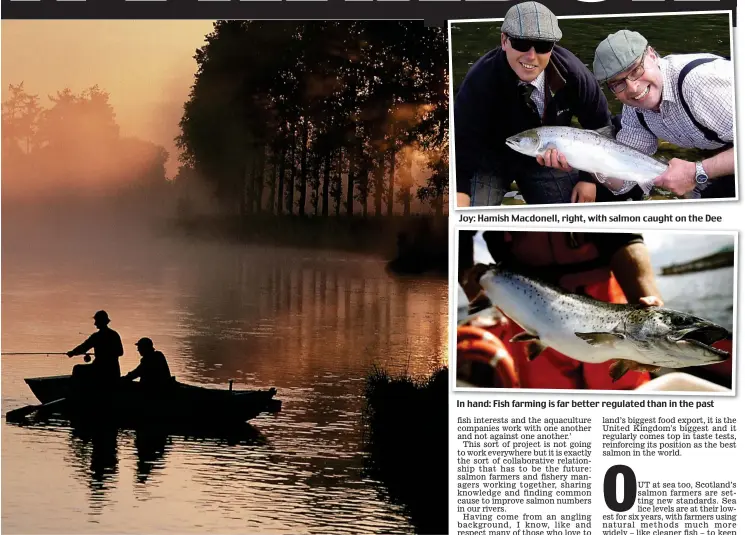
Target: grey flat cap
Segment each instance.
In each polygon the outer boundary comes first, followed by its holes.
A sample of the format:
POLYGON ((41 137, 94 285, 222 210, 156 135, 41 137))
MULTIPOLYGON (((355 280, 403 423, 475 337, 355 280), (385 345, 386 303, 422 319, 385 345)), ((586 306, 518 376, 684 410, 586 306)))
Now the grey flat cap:
POLYGON ((516 38, 520 38, 555 42, 560 40, 562 36, 556 16, 545 6, 537 2, 529 1, 512 6, 507 12, 501 28, 502 32, 516 38))
POLYGON ((629 68, 644 52, 649 42, 638 32, 627 30, 621 30, 610 35, 597 46, 592 67, 596 78, 600 82, 604 82, 629 68))

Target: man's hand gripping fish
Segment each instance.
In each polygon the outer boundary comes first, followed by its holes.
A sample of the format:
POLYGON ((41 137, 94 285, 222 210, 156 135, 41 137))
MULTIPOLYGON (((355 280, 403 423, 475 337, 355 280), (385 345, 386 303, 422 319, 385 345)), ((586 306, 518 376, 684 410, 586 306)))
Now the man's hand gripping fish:
POLYGON ((614 381, 620 379, 628 370, 642 370, 655 371, 662 367, 677 368, 710 364, 726 360, 731 355, 711 346, 717 341, 731 338, 731 333, 726 329, 701 318, 666 308, 602 302, 586 296, 569 293, 559 288, 494 265, 476 264, 469 274, 472 281, 478 282, 491 303, 525 330, 512 338, 511 342, 531 342, 528 359, 535 359, 546 346, 581 362, 598 363, 615 360, 609 371, 614 381))

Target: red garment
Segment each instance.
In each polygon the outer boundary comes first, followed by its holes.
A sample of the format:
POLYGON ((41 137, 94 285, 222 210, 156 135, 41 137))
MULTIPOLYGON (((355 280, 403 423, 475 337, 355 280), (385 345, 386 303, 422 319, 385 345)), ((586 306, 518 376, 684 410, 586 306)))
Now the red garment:
POLYGON ((500 388, 520 388, 519 376, 512 358, 498 337, 484 329, 471 326, 459 326, 457 333, 458 337, 457 350, 458 366, 463 366, 466 376, 470 374, 470 364, 476 362, 490 366, 493 370, 493 386, 500 388))

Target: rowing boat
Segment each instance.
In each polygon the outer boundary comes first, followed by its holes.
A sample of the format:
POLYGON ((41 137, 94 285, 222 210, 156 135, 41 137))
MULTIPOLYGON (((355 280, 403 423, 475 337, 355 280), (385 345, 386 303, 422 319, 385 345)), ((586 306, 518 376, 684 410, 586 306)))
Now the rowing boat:
POLYGON ((277 389, 253 390, 239 390, 223 389, 190 385, 173 380, 172 385, 155 395, 147 392, 138 382, 122 381, 117 389, 90 397, 73 392, 71 375, 45 377, 26 378, 25 381, 39 401, 45 404, 58 400, 65 400, 50 406, 50 414, 72 419, 105 419, 123 426, 137 425, 143 423, 160 423, 187 425, 227 425, 244 423, 264 413, 278 412, 281 408, 281 401, 274 399, 277 389))

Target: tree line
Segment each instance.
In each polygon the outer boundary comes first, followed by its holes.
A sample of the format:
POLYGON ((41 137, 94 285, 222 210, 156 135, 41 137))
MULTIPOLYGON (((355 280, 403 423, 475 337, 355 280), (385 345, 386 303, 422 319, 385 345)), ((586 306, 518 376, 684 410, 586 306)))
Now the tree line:
MULTIPOLYGON (((217 21, 196 55, 194 82, 179 125, 180 169, 174 185, 197 181, 208 186, 227 209, 245 215, 258 214, 335 216, 411 214, 414 200, 429 204, 436 214, 443 214, 448 184, 448 54, 445 30, 415 22, 338 21, 316 22, 217 21)), ((109 94, 97 85, 76 93, 67 88, 48 96, 45 102, 21 83, 8 85, 7 97, 2 103, 2 145, 4 189, 40 195, 53 191, 117 191, 134 185, 160 187, 166 184, 165 164, 169 156, 162 146, 121 134, 109 94)), ((168 190, 178 195, 179 187, 168 190)))
POLYGON ((326 21, 310 22, 218 21, 195 56, 197 71, 189 98, 185 105, 177 141, 183 164, 176 179, 204 181, 211 185, 216 197, 243 216, 260 213, 326 216, 352 215, 393 215, 396 204, 404 215, 410 214, 414 198, 429 203, 436 214, 442 214, 448 185, 448 54, 444 29, 425 26, 420 22, 326 21), (424 175, 418 184, 415 175, 424 175))
POLYGON ((11 193, 39 197, 64 193, 115 193, 140 188, 163 188, 166 184, 165 164, 169 155, 163 147, 137 138, 122 136, 107 92, 95 85, 78 93, 67 88, 47 97, 48 102, 45 107, 39 95, 28 92, 22 83, 8 85, 7 97, 2 103, 2 159, 4 187, 11 193))

